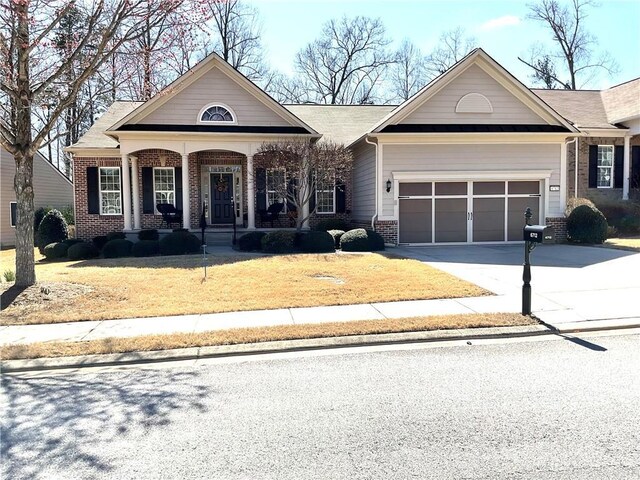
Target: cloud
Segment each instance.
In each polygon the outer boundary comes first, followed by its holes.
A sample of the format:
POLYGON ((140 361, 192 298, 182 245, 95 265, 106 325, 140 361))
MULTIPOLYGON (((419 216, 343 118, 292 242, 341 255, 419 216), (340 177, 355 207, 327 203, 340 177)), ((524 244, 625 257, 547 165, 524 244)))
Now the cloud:
POLYGON ((512 15, 506 15, 500 17, 489 20, 481 25, 480 24, 479 31, 489 31, 494 30, 508 26, 512 26, 520 24, 520 18, 516 16, 512 15))

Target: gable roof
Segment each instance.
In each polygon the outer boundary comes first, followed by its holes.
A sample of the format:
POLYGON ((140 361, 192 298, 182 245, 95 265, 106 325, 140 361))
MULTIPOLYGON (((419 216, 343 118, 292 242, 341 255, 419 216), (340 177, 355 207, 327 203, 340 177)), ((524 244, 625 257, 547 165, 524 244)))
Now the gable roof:
POLYGON ((115 149, 119 147, 119 142, 112 137, 104 134, 113 124, 120 122, 145 102, 119 101, 115 101, 102 116, 98 118, 90 128, 75 144, 67 148, 72 151, 77 148, 99 148, 104 149, 113 148, 115 149))
POLYGON ((635 79, 602 91, 602 98, 604 106, 608 119, 612 123, 618 123, 635 118, 640 117, 640 78, 635 79))
POLYGON ((112 135, 125 124, 135 124, 192 84, 210 70, 217 67, 234 81, 268 108, 294 126, 304 129, 308 134, 319 135, 316 131, 300 119, 239 72, 214 52, 210 54, 195 66, 173 82, 163 90, 147 101, 137 107, 110 127, 107 133, 112 135))
POLYGON ((371 129, 371 133, 378 133, 390 124, 398 122, 405 118, 466 70, 470 66, 475 64, 484 70, 499 83, 506 88, 519 100, 550 124, 558 124, 573 132, 577 131, 567 120, 533 93, 523 84, 480 48, 476 48, 459 61, 443 74, 433 80, 379 122, 371 129))

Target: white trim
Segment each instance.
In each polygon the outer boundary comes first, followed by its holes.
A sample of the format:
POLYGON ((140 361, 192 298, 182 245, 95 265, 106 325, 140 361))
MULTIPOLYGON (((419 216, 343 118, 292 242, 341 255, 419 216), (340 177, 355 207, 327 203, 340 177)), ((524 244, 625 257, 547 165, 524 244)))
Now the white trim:
POLYGON ((154 212, 154 215, 161 215, 161 213, 157 211, 156 186, 156 179, 155 174, 156 170, 171 170, 173 177, 173 206, 176 207, 176 182, 175 167, 169 167, 155 166, 152 171, 153 187, 154 212))
POLYGON ((316 209, 315 213, 318 215, 331 215, 336 213, 336 191, 337 187, 335 179, 335 175, 334 174, 333 190, 328 189, 324 189, 320 190, 318 188, 317 181, 316 179, 315 199, 316 209), (319 206, 318 197, 318 192, 329 192, 332 191, 332 211, 322 212, 318 211, 318 204, 319 206))
POLYGON ((502 171, 442 171, 392 172, 392 177, 398 180, 435 181, 458 180, 470 181, 479 180, 540 180, 551 177, 553 170, 526 170, 502 171))
POLYGON ((238 118, 234 111, 227 105, 219 102, 215 102, 209 104, 202 108, 198 114, 197 119, 197 123, 206 125, 210 124, 221 125, 238 125, 238 118), (202 116, 208 109, 214 107, 221 107, 227 110, 232 117, 232 121, 206 121, 202 120, 202 116))
MULTIPOLYGON (((567 149, 568 147, 565 141, 560 146, 560 170, 559 174, 560 178, 560 210, 564 212, 566 208, 567 194, 567 149)), ((546 192, 549 192, 548 188, 546 188, 546 192)))
POLYGON ((631 171, 631 155, 630 136, 624 136, 623 165, 623 189, 622 200, 629 200, 630 183, 631 171))
POLYGON ((615 164, 616 160, 615 155, 615 145, 605 145, 597 144, 596 163, 596 189, 610 189, 614 188, 615 184, 615 164), (611 150, 611 166, 600 166, 600 147, 604 148, 605 147, 611 150), (610 170, 610 176, 609 185, 598 185, 598 174, 600 169, 607 169, 608 167, 610 170))
MULTIPOLYGON (((110 216, 121 216, 123 213, 122 187, 123 178, 122 177, 122 166, 102 166, 98 168, 98 177, 99 199, 99 215, 110 216), (111 170, 117 170, 119 179, 119 191, 118 189, 120 204, 120 213, 104 213, 103 210, 102 193, 103 195, 102 184, 101 170, 111 170)), ((105 192, 116 192, 113 190, 108 190, 105 192)))
POLYGON ((10 227, 12 228, 16 228, 16 224, 12 223, 12 212, 11 205, 14 204, 16 205, 16 222, 17 220, 17 202, 15 201, 10 201, 9 218, 10 227))

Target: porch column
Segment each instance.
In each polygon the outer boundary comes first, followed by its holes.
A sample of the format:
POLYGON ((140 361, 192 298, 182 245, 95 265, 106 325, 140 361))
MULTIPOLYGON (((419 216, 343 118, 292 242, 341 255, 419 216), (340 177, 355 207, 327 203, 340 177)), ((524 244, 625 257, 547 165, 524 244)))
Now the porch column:
MULTIPOLYGON (((301 213, 302 217, 306 219, 303 223, 302 228, 307 231, 309 228, 310 198, 309 201, 303 204, 301 213)), ((309 164, 308 157, 305 156, 303 160, 304 164, 303 166, 305 174, 307 178, 311 178, 311 174, 309 164)), ((306 190, 312 186, 308 185, 304 189, 305 191, 301 192, 302 198, 306 198, 309 193, 306 190)))
POLYGON ((124 221, 124 230, 132 230, 131 205, 131 188, 129 165, 129 157, 125 153, 122 157, 122 206, 124 221))
POLYGON ((138 180, 139 182, 138 171, 138 158, 134 156, 130 157, 131 163, 131 170, 132 192, 133 214, 133 228, 137 230, 141 229, 140 214, 140 206, 139 187, 138 180))
POLYGON ((189 179, 189 158, 188 154, 182 154, 182 186, 183 228, 187 229, 191 229, 190 222, 190 210, 189 179))
POLYGON ((623 193, 622 200, 629 200, 630 180, 630 136, 625 136, 624 139, 623 169, 623 193))
POLYGON ((248 220, 247 227, 250 231, 255 229, 255 179, 253 163, 253 156, 248 154, 247 159, 247 204, 248 220))

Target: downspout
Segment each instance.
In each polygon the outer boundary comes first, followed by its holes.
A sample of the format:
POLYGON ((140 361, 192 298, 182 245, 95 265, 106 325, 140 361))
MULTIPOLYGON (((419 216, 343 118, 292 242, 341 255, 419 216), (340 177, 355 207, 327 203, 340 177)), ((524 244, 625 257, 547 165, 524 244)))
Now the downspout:
POLYGON ((375 186, 374 190, 375 194, 374 201, 375 202, 374 213, 371 219, 371 227, 375 232, 375 222, 378 216, 378 193, 379 195, 378 188, 379 190, 378 181, 378 146, 377 142, 370 141, 368 136, 365 136, 365 142, 371 145, 374 145, 375 149, 375 186))

